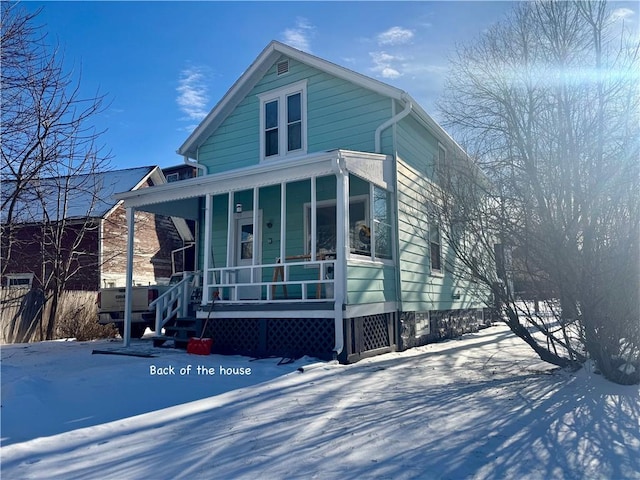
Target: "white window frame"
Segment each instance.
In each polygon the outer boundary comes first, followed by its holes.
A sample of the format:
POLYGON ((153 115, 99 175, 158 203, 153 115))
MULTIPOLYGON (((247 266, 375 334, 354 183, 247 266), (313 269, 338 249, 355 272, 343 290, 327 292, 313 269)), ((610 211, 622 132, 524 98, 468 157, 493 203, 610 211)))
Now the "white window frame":
MULTIPOLYGON (((305 236, 304 234, 305 242, 304 251, 306 255, 310 254, 310 245, 311 237, 310 230, 311 215, 310 217, 311 202, 304 202, 304 227, 305 236)), ((365 215, 366 221, 369 221, 370 216, 369 209, 369 199, 367 195, 357 195, 349 198, 349 203, 364 203, 365 215)), ((336 207, 337 203, 334 199, 319 201, 316 204, 316 208, 336 207)), ((353 254, 363 258, 368 258, 368 255, 358 254, 353 254)), ((349 244, 349 253, 351 249, 350 241, 349 244)), ((348 233, 346 237, 350 237, 348 233)))
MULTIPOLYGON (((391 252, 391 258, 384 258, 375 256, 374 248, 372 248, 371 253, 367 254, 352 252, 351 237, 351 232, 347 232, 347 239, 349 243, 347 254, 348 259, 371 263, 372 262, 393 265, 393 248, 391 252)), ((305 255, 310 255, 310 230, 311 215, 310 214, 311 202, 305 202, 303 207, 304 211, 303 215, 304 219, 303 223, 304 233, 304 251, 305 255)), ((364 203, 365 215, 365 220, 368 225, 373 225, 372 211, 370 202, 372 197, 363 193, 363 195, 349 196, 349 204, 354 203, 364 203)), ((332 206, 336 207, 336 200, 331 199, 316 202, 316 208, 324 208, 332 206)), ((375 226, 372 230, 372 245, 374 241, 375 230, 375 226)), ((371 195, 374 190, 371 188, 371 195)), ((394 241, 392 232, 392 242, 394 241)))
POLYGON ((18 273, 16 274, 6 274, 6 288, 31 288, 33 284, 34 273, 18 273), (11 280, 28 280, 28 284, 11 285, 11 280))
POLYGON ((394 253, 395 235, 393 231, 393 222, 392 217, 393 215, 391 207, 392 203, 392 194, 387 190, 372 183, 370 185, 370 197, 372 204, 370 211, 370 219, 372 243, 371 247, 374 258, 384 261, 392 261, 394 257, 394 253), (389 229, 389 256, 385 257, 379 256, 376 250, 376 242, 377 230, 380 229, 381 224, 389 229), (387 213, 386 223, 380 222, 376 217, 376 212, 374 211, 375 193, 376 189, 384 192, 386 201, 387 213))
POLYGON ((166 175, 166 179, 167 183, 172 183, 178 181, 179 181, 179 173, 172 173, 166 175))
POLYGON ((436 222, 431 222, 429 225, 428 237, 429 243, 429 261, 430 271, 432 275, 437 276, 443 276, 444 272, 443 267, 443 259, 442 238, 440 226, 436 222), (437 244, 438 248, 439 268, 434 268, 432 259, 433 255, 432 248, 432 244, 437 244), (438 231, 438 242, 433 242, 432 236, 435 229, 438 231))
POLYGON ((307 148, 307 81, 303 80, 272 91, 267 92, 259 95, 260 103, 260 161, 270 161, 287 157, 297 156, 306 154, 307 148), (297 93, 301 93, 301 148, 293 151, 288 152, 287 105, 287 97, 297 93), (265 156, 265 128, 266 124, 265 113, 265 105, 275 100, 278 100, 278 155, 265 156))

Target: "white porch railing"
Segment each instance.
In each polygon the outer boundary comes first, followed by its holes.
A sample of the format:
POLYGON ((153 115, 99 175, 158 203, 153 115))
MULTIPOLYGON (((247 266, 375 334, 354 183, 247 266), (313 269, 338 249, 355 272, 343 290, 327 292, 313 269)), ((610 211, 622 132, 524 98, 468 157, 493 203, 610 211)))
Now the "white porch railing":
POLYGON ((177 317, 184 317, 188 316, 188 311, 193 288, 193 284, 194 276, 199 275, 198 273, 187 273, 181 281, 173 285, 154 301, 149 304, 149 307, 155 307, 155 329, 156 335, 160 335, 162 327, 170 320, 177 317))
POLYGON ((334 279, 335 259, 327 260, 301 261, 243 266, 212 268, 207 271, 208 279, 204 287, 207 291, 203 298, 203 302, 212 298, 219 303, 255 303, 272 302, 276 303, 319 302, 330 300, 334 298, 334 279), (262 280, 270 277, 271 281, 262 280), (312 274, 310 270, 318 270, 312 274))

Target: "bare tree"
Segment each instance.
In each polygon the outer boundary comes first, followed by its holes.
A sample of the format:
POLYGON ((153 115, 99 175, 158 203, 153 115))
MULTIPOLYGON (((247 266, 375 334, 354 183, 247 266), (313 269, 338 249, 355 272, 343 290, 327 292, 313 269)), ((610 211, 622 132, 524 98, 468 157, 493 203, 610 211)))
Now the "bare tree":
MULTIPOLYGON (((41 257, 41 270, 36 275, 37 285, 44 290, 51 307, 45 337, 51 339, 54 333, 58 301, 67 281, 77 270, 83 252, 80 247, 85 233, 96 227, 90 218, 99 188, 89 174, 108 168, 108 158, 96 144, 100 134, 92 125, 92 120, 104 110, 104 96, 98 95, 82 98, 80 91, 80 83, 73 74, 65 72, 58 48, 47 43, 47 37, 35 23, 38 13, 27 13, 14 3, 2 2, 0 61, 2 65, 1 75, 2 115, 1 145, 2 165, 2 275, 6 273, 17 251, 32 248, 35 240, 39 243, 39 252, 30 252, 41 257), (40 232, 27 239, 22 238, 26 228, 36 226, 40 232), (70 214, 71 208, 82 211, 70 214)), ((33 334, 33 325, 26 331, 33 334)))
POLYGON ((453 61, 445 96, 440 105, 447 126, 454 130, 487 177, 465 167, 465 162, 451 160, 441 171, 442 190, 450 192, 435 213, 451 226, 449 242, 470 276, 490 287, 509 326, 544 359, 558 365, 579 365, 591 357, 607 379, 621 383, 640 383, 640 247, 639 145, 640 69, 638 41, 604 2, 543 2, 521 3, 507 20, 493 27, 474 44, 460 47, 453 61), (469 246, 482 243, 491 260, 483 264, 481 254, 469 246), (546 300, 546 315, 537 308, 537 300, 546 300))

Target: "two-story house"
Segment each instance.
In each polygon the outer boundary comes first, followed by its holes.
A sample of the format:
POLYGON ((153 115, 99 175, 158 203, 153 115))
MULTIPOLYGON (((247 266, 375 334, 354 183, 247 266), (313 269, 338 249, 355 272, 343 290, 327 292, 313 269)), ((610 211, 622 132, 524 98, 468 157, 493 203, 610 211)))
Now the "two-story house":
MULTIPOLYGON (((200 170, 199 177, 120 194, 131 219, 137 210, 178 216, 198 222, 198 267, 203 273, 200 318, 210 317, 207 329, 214 342, 213 352, 255 355, 313 355, 353 362, 363 356, 418 345, 436 337, 442 325, 451 320, 472 327, 482 320, 483 303, 443 267, 448 251, 439 234, 443 227, 428 216, 428 200, 437 190, 436 165, 454 155, 465 156, 460 147, 406 92, 275 41, 268 45, 177 151, 200 170)), ((129 233, 129 248, 137 237, 133 227, 129 233)))

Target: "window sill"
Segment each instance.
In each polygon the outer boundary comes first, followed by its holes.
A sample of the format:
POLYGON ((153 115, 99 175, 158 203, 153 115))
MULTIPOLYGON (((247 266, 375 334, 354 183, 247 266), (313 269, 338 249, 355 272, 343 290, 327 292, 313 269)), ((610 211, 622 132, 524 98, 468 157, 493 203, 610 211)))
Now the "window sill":
POLYGON ((378 258, 372 259, 369 257, 352 253, 347 254, 347 262, 353 264, 360 264, 370 266, 395 266, 394 260, 390 259, 386 259, 378 258))

